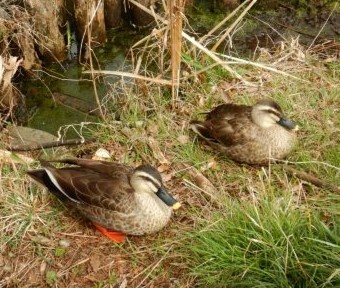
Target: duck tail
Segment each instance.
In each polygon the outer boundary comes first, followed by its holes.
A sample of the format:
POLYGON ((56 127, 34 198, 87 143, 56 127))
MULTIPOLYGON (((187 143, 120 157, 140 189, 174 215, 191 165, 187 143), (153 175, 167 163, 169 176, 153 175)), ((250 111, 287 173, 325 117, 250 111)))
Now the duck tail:
POLYGON ((69 195, 67 194, 59 183, 57 179, 61 177, 55 177, 58 176, 58 169, 49 162, 60 162, 57 160, 45 160, 40 158, 39 161, 42 167, 42 169, 32 170, 27 171, 26 173, 34 180, 45 187, 60 200, 64 202, 68 200, 74 201, 78 202, 78 201, 74 199, 69 195))
POLYGON ((208 141, 215 142, 216 140, 212 137, 211 136, 208 129, 206 127, 204 122, 196 120, 192 120, 194 121, 190 121, 190 128, 197 134, 202 138, 208 141))
POLYGON ((31 178, 40 184, 46 187, 50 191, 58 198, 62 201, 68 200, 67 199, 67 197, 62 193, 60 191, 53 182, 50 178, 45 169, 39 169, 37 170, 30 170, 26 172, 31 178))

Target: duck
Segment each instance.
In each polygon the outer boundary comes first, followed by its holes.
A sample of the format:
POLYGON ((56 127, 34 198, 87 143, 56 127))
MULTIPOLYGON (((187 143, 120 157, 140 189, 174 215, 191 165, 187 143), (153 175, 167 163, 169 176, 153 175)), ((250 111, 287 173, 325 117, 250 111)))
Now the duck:
POLYGON ((215 150, 233 160, 240 163, 264 165, 269 163, 273 159, 283 159, 290 153, 296 144, 298 125, 294 122, 285 117, 281 108, 274 100, 268 99, 261 99, 253 106, 233 104, 234 103, 222 104, 207 113, 204 121, 194 120, 189 123, 190 128, 202 139, 203 139, 215 150))
POLYGON ((153 233, 159 231, 169 222, 173 210, 178 209, 181 205, 164 187, 160 173, 152 165, 144 164, 135 168, 122 164, 107 161, 75 158, 77 159, 47 160, 40 159, 41 169, 27 171, 28 175, 34 180, 45 187, 68 207, 74 209, 83 217, 91 221, 97 229, 113 241, 119 243, 125 242, 126 235, 141 235, 153 233), (57 168, 50 163, 53 162, 70 165, 62 168, 57 168))

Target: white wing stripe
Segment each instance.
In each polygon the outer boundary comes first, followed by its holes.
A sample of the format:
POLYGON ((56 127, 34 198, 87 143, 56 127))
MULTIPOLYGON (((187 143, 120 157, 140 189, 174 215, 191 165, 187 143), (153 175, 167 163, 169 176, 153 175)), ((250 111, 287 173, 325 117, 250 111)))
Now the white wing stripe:
POLYGON ((81 202, 75 199, 70 197, 61 187, 51 171, 49 171, 49 169, 45 167, 46 168, 44 168, 50 179, 54 185, 58 188, 60 192, 64 194, 66 197, 72 201, 79 203, 81 202))

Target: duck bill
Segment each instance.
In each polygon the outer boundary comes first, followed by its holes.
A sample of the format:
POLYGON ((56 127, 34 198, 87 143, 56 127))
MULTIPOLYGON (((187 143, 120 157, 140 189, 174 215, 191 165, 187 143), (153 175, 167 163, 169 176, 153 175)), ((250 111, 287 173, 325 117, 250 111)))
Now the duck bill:
POLYGON ((182 205, 175 199, 174 199, 172 195, 167 192, 162 186, 156 193, 156 194, 164 203, 170 207, 172 207, 172 209, 176 210, 182 205))
POLYGON ((296 123, 284 117, 281 117, 279 121, 277 123, 283 127, 289 130, 298 130, 298 127, 296 123))

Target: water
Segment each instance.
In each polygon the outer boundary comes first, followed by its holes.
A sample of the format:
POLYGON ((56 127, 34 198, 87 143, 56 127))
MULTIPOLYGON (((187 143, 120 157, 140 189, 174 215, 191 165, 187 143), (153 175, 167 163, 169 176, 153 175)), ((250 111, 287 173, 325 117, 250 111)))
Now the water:
MULTIPOLYGON (((86 122, 99 122, 98 113, 88 114, 89 111, 98 112, 93 85, 89 75, 82 73, 85 68, 82 65, 78 64, 75 45, 73 45, 71 49, 69 62, 65 64, 50 63, 40 74, 38 79, 30 79, 24 82, 21 89, 26 98, 27 115, 23 121, 27 127, 43 130, 52 134, 56 135, 61 126, 86 122)), ((96 58, 102 70, 129 70, 130 66, 126 58, 127 47, 129 47, 136 41, 142 37, 142 34, 134 31, 121 29, 120 31, 112 31, 108 33, 108 41, 101 47, 95 50, 96 58)), ((101 100, 109 91, 109 84, 119 80, 119 76, 105 76, 105 80, 99 79, 96 83, 97 93, 101 100)), ((75 137, 74 133, 70 133, 69 137, 75 137)))

